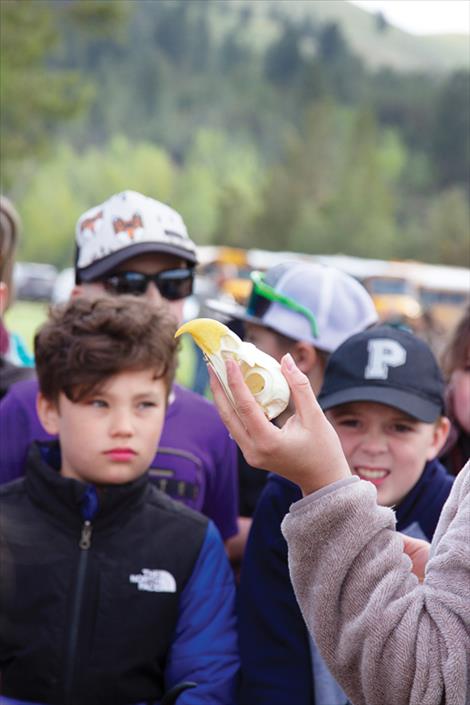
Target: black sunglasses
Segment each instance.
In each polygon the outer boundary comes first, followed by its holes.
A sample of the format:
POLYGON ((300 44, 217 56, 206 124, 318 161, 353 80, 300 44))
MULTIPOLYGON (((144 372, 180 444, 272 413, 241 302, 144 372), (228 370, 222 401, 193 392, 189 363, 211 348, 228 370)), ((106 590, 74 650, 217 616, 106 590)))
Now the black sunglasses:
POLYGON ((114 294, 144 295, 150 282, 154 283, 163 298, 173 301, 184 298, 192 294, 194 277, 194 269, 171 269, 159 272, 155 274, 145 274, 140 272, 128 271, 122 271, 106 276, 101 280, 104 285, 106 290, 114 294))

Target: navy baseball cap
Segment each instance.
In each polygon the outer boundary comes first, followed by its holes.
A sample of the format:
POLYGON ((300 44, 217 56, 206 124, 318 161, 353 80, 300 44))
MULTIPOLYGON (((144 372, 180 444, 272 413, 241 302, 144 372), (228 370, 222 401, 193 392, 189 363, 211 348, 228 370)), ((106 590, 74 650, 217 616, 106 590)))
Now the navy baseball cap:
POLYGON ((394 407, 425 423, 433 423, 443 413, 445 384, 438 364, 429 346, 423 341, 410 332, 388 326, 378 326, 355 335, 346 340, 330 357, 325 372, 324 382, 317 400, 324 410, 350 402, 370 401, 394 407))

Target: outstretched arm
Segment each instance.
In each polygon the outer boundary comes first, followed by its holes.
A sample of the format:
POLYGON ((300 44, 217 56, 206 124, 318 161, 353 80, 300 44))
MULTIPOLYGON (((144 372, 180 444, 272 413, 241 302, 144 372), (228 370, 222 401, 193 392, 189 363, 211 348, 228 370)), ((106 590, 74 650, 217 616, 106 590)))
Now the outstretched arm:
POLYGON ((352 477, 335 433, 316 403, 308 382, 287 357, 282 360, 282 370, 289 384, 297 411, 280 430, 267 421, 247 388, 235 363, 227 362, 228 379, 236 405, 236 414, 215 379, 211 380, 214 397, 224 422, 250 464, 277 472, 299 485, 306 496, 292 507, 283 524, 283 533, 288 543, 290 574, 301 610, 329 668, 353 702, 359 705, 445 705, 461 705, 470 699, 470 609, 468 603, 470 575, 470 462, 458 476, 437 527, 423 583, 413 574, 410 557, 405 554, 403 539, 395 530, 395 519, 392 509, 378 506, 375 488, 371 484, 352 477))
POLYGON ((470 464, 458 476, 441 516, 422 584, 412 572, 410 558, 404 550, 402 536, 395 531, 395 518, 392 510, 377 505, 375 488, 368 483, 353 478, 311 495, 292 506, 281 527, 288 543, 290 576, 304 617, 330 669, 352 701, 358 705, 434 705, 467 703, 470 696, 470 610, 469 606, 470 556, 470 464))

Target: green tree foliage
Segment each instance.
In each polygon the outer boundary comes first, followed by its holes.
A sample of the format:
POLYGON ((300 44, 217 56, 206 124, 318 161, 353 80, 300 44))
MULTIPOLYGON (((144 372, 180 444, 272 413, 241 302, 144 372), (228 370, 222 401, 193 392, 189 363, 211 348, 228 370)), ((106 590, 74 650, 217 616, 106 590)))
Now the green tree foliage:
MULTIPOLYGON (((0 3, 0 34, 1 60, 0 64, 1 114, 0 146, 1 166, 0 182, 3 188, 11 186, 13 165, 17 160, 43 153, 58 123, 74 116, 89 103, 92 93, 91 85, 83 80, 77 67, 51 70, 51 65, 62 41, 61 23, 70 20, 76 27, 85 21, 88 28, 90 20, 105 20, 108 26, 117 13, 103 1, 91 3, 64 2, 52 2, 48 0, 6 0, 0 3)), ((91 26, 96 27, 94 21, 91 26)))
POLYGON ((2 184, 7 183, 5 168, 13 161, 42 148, 47 140, 50 123, 73 115, 83 103, 86 93, 74 71, 49 72, 45 60, 46 56, 58 41, 59 35, 51 13, 44 10, 44 4, 39 0, 10 0, 0 4, 1 20, 0 24, 2 55, 0 78, 2 109, 1 150, 2 164, 2 184))
POLYGON ((369 113, 359 113, 355 118, 348 132, 340 172, 337 179, 337 189, 328 207, 329 217, 329 252, 341 251, 345 243, 350 242, 353 249, 351 253, 365 257, 389 256, 393 254, 393 248, 395 231, 394 214, 394 188, 400 169, 400 154, 401 146, 396 139, 394 144, 387 143, 379 132, 374 117, 369 113))
POLYGON ((431 152, 435 160, 435 164, 437 183, 442 186, 447 187, 452 184, 460 184, 465 188, 468 184, 470 173, 470 85, 469 74, 464 72, 457 72, 443 85, 437 100, 432 129, 431 152))
POLYGON ((364 89, 364 69, 363 62, 351 50, 338 24, 329 22, 319 33, 318 50, 319 62, 325 75, 325 81, 331 88, 332 95, 340 101, 345 103, 357 105, 363 97, 364 89))
POLYGON ((434 198, 421 200, 416 203, 411 215, 404 219, 400 232, 400 238, 397 249, 394 253, 395 257, 407 259, 421 259, 428 262, 470 267, 470 209, 467 195, 460 187, 454 187, 441 192, 434 198))
POLYGON ((426 240, 423 244, 423 251, 432 246, 431 256, 433 261, 445 264, 457 264, 470 267, 470 212, 468 196, 462 189, 454 187, 440 193, 438 197, 430 203, 426 213, 426 222, 423 230, 427 235, 426 240))
POLYGON ((405 150, 397 135, 388 131, 384 133, 380 131, 372 114, 367 112, 338 111, 333 103, 323 103, 308 112, 301 136, 293 135, 287 141, 285 159, 271 170, 263 201, 264 207, 256 222, 255 230, 265 247, 269 242, 277 249, 296 249, 309 253, 331 253, 342 251, 366 257, 387 256, 393 253, 395 233, 395 199, 397 184, 405 163, 405 150))
POLYGON ((296 26, 289 22, 285 21, 282 33, 280 34, 279 39, 271 44, 266 53, 265 60, 265 76, 272 82, 277 85, 284 86, 298 76, 303 63, 300 47, 300 42, 302 34, 296 26))
POLYGON ((51 261, 60 266, 72 265, 73 261, 75 224, 81 213, 115 193, 127 189, 137 190, 167 202, 171 202, 174 186, 175 168, 164 151, 150 144, 131 144, 125 137, 116 137, 104 148, 91 147, 79 153, 66 145, 60 145, 50 159, 42 162, 41 170, 36 172, 23 196, 18 199, 18 206, 23 219, 24 231, 20 252, 22 259, 36 261, 51 261))
POLYGON ((133 143, 123 136, 116 136, 104 147, 90 147, 80 152, 72 149, 69 145, 61 144, 33 177, 23 195, 18 198, 18 206, 24 221, 24 234, 19 255, 26 260, 51 261, 60 266, 70 265, 73 261, 74 241, 74 226, 81 213, 117 192, 128 189, 139 191, 164 202, 169 203, 182 212, 192 236, 201 244, 212 242, 216 238, 228 244, 245 237, 247 247, 246 230, 259 201, 259 185, 263 175, 254 148, 234 145, 225 135, 211 131, 202 131, 196 135, 188 159, 183 167, 176 164, 164 150, 150 143, 133 143), (43 244, 47 238, 47 249, 43 244))
POLYGON ((71 262, 73 225, 79 213, 119 189, 135 188, 180 208, 197 242, 317 252, 339 252, 374 257, 410 257, 461 263, 468 235, 470 73, 437 76, 423 73, 371 72, 351 48, 339 24, 304 18, 295 2, 271 4, 209 0, 119 0, 0 0, 2 40, 0 50, 2 185, 19 205, 25 220, 24 257, 71 262), (44 249, 43 238, 54 245, 44 249))

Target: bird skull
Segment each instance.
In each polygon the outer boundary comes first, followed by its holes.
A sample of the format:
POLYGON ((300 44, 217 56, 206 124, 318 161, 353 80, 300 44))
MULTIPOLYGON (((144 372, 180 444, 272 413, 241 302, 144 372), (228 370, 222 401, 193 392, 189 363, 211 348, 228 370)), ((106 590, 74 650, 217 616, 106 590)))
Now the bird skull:
POLYGON ((226 359, 231 358, 238 363, 248 387, 269 420, 278 416, 288 405, 290 393, 288 385, 281 371, 279 363, 269 355, 263 352, 250 343, 244 342, 232 331, 222 323, 214 319, 202 318, 189 321, 177 330, 176 337, 184 333, 190 333, 196 343, 203 352, 206 362, 211 366, 222 385, 229 399, 233 404, 233 398, 228 385, 225 363, 226 359))

